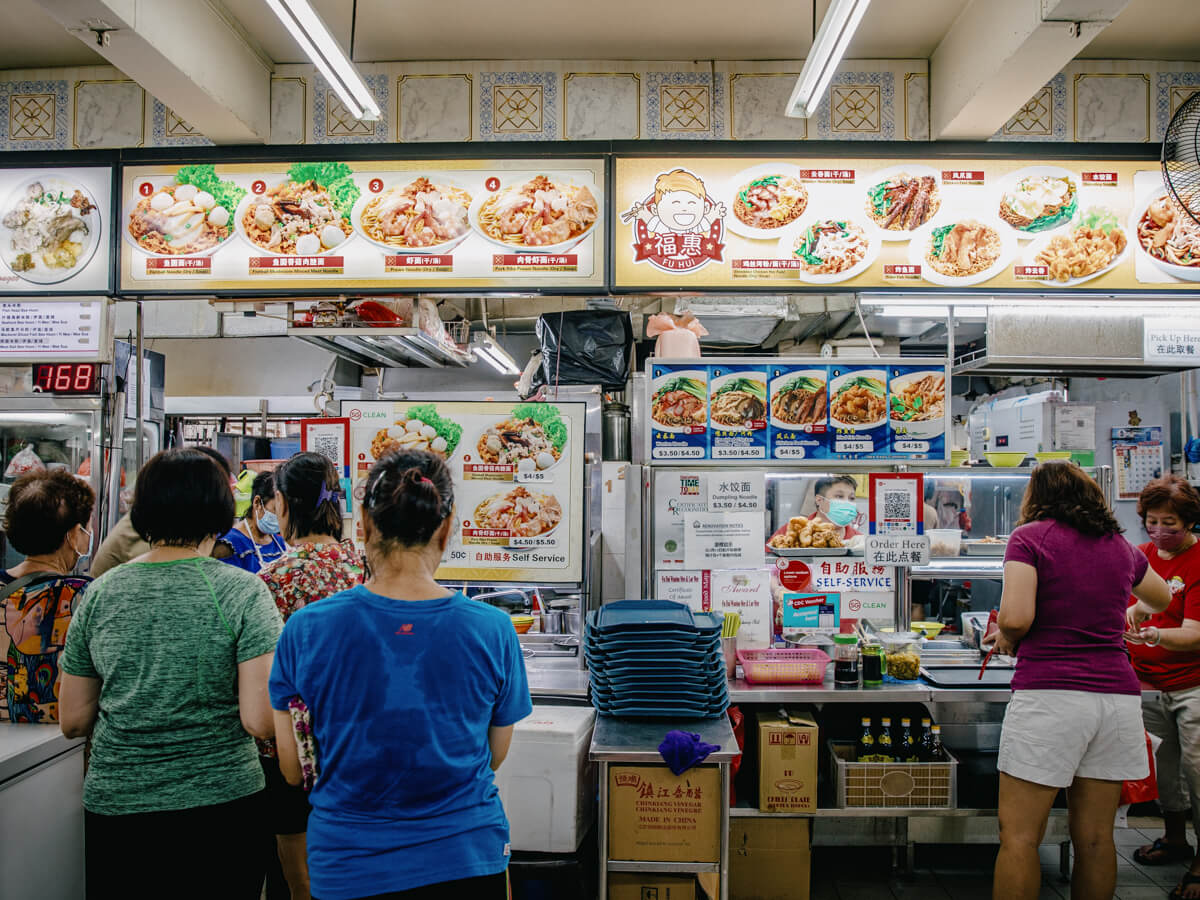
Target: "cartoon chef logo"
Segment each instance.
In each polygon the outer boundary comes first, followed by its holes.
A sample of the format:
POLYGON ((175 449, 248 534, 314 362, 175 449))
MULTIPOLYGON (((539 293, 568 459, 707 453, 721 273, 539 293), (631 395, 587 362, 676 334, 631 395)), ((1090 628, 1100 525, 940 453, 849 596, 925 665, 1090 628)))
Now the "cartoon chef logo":
POLYGON ((623 222, 633 222, 635 262, 646 261, 667 272, 680 273, 700 269, 709 262, 722 260, 725 206, 709 197, 702 179, 685 169, 679 168, 659 175, 655 181, 653 194, 635 204, 621 216, 623 222))

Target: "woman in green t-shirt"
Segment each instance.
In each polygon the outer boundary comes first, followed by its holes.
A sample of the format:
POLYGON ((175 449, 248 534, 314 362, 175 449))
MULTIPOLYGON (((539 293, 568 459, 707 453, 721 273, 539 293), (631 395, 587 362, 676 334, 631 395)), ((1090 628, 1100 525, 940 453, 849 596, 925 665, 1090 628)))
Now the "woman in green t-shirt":
POLYGON ((267 737, 274 731, 266 684, 282 622, 268 590, 256 576, 210 558, 214 540, 232 526, 235 505, 226 476, 208 456, 186 448, 157 453, 138 474, 130 519, 151 550, 91 583, 71 624, 62 661, 60 721, 67 737, 92 736, 92 753, 84 787, 88 896, 258 898, 261 887, 262 829, 260 805, 264 781, 252 736, 267 737))

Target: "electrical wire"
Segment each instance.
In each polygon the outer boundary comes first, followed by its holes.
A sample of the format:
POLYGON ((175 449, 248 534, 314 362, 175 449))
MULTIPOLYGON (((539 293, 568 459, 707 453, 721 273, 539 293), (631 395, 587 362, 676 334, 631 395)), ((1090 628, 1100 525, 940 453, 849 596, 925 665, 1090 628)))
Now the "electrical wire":
POLYGON ((855 300, 855 310, 865 338, 872 353, 875 358, 880 358, 880 354, 876 348, 873 340, 868 331, 862 312, 862 307, 860 298, 856 295, 855 300))

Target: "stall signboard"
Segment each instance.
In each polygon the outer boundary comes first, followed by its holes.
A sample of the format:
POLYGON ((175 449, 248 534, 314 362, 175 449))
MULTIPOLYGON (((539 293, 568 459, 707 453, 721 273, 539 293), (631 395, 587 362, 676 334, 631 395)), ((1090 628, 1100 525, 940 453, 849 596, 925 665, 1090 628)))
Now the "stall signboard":
POLYGON ((1200 328, 1182 323, 1177 319, 1148 317, 1143 320, 1144 340, 1144 361, 1148 364, 1160 365, 1164 364, 1186 368, 1200 368, 1200 328))
POLYGON ((454 582, 576 584, 582 582, 584 549, 584 421, 585 403, 421 402, 343 402, 342 414, 350 420, 350 447, 354 498, 354 531, 356 540, 362 543, 362 491, 373 463, 390 453, 405 450, 425 450, 444 456, 451 470, 455 494, 455 523, 437 579, 454 582))
MULTIPOLYGON (((65 299, 56 299, 0 301, 0 364, 8 365, 23 362, 90 362, 108 360, 112 356, 109 307, 107 299, 65 299)), ((51 387, 41 386, 48 391, 51 387)))
POLYGON ((0 168, 0 293, 25 296, 54 293, 87 294, 107 293, 112 290, 111 225, 113 169, 106 167, 83 167, 62 166, 50 168, 0 168))
POLYGON ((1157 161, 1109 161, 1084 158, 1049 160, 947 158, 943 159, 680 157, 616 158, 614 192, 615 289, 829 289, 913 288, 1059 290, 1194 290, 1200 279, 1200 255, 1194 249, 1194 230, 1169 204, 1157 161))
POLYGON ((800 360, 750 366, 717 359, 667 361, 651 360, 648 364, 649 458, 657 462, 705 462, 732 464, 770 459, 779 463, 818 464, 833 462, 913 461, 938 462, 946 459, 948 442, 947 361, 893 358, 848 363, 800 360))
POLYGON ((604 161, 599 159, 326 161, 130 166, 123 170, 119 228, 122 290, 144 292, 240 291, 444 288, 592 288, 604 286, 604 161))

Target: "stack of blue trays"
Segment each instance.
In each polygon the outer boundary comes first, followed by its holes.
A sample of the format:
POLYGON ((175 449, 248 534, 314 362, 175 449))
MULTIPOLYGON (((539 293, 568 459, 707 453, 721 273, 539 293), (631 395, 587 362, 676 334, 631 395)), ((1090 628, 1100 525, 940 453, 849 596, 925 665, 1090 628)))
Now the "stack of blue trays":
POLYGON ((590 674, 593 703, 600 714, 617 717, 706 718, 723 716, 729 703, 725 668, 721 645, 722 614, 716 613, 693 613, 687 606, 669 601, 647 600, 625 600, 607 604, 588 616, 584 648, 590 674))

